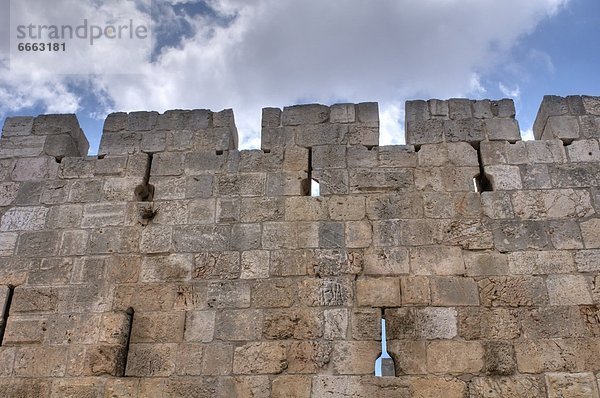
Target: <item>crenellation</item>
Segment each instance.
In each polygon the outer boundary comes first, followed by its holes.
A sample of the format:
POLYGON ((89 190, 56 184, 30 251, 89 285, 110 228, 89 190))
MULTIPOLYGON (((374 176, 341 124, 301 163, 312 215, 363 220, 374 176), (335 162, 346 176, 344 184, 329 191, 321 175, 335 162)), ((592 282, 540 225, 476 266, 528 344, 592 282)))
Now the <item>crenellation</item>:
POLYGON ((87 143, 73 114, 7 118, 0 143, 0 331, 0 390, 11 396, 249 396, 423 396, 427 397, 597 395, 600 282, 600 168, 598 96, 545 97, 534 127, 536 141, 522 141, 512 100, 451 100, 408 101, 406 112, 407 145, 379 146, 379 119, 377 103, 320 105, 315 104, 263 109, 261 150, 238 150, 233 111, 187 110, 115 113, 106 118, 99 156, 87 156, 87 143), (373 377, 375 360, 381 354, 381 319, 386 318, 387 348, 394 361, 396 376, 373 377), (320 192, 310 192, 316 182, 320 192))

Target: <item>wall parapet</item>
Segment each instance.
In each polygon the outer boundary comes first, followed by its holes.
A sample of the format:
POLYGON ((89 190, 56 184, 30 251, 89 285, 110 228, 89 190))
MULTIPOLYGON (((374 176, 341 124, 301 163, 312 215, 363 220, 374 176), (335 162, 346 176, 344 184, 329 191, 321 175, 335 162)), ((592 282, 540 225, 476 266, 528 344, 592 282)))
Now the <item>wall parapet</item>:
POLYGON ((0 395, 49 398, 59 396, 124 397, 171 396, 249 397, 422 396, 428 398, 598 396, 597 373, 600 369, 600 149, 597 128, 582 130, 582 122, 595 119, 597 97, 550 98, 540 112, 538 141, 521 141, 512 101, 431 100, 407 102, 407 145, 380 146, 377 103, 307 105, 263 109, 261 149, 238 150, 233 112, 205 110, 115 113, 106 119, 99 156, 84 156, 88 146, 74 115, 7 118, 0 141, 0 395), (397 373, 388 377, 374 377, 374 364, 381 351, 381 318, 386 319, 387 347, 397 373), (562 119, 577 120, 578 134, 556 133, 562 119), (308 187, 314 181, 320 184, 320 194, 311 196, 308 187))

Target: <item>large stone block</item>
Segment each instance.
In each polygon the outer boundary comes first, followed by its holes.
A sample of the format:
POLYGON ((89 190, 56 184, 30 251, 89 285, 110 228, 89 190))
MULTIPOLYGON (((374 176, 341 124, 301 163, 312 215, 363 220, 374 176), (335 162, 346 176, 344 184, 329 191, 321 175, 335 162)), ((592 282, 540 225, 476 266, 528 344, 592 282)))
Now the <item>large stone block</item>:
POLYGON ((429 343, 427 347, 427 368, 432 373, 450 374, 473 373, 478 373, 484 368, 484 349, 480 342, 473 342, 445 340, 447 341, 434 341, 429 343))

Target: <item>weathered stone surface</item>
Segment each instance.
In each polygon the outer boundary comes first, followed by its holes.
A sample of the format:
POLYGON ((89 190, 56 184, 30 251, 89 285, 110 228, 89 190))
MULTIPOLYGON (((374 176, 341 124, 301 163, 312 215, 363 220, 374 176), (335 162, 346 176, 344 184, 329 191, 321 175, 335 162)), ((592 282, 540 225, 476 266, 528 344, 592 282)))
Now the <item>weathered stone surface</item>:
POLYGON ((449 306, 460 306, 479 305, 479 296, 476 282, 473 279, 465 277, 436 277, 431 279, 431 297, 432 305, 449 306))
POLYGON ((564 397, 585 397, 596 398, 600 396, 596 379, 593 373, 579 373, 575 374, 559 373, 550 373, 546 375, 546 383, 548 391, 548 396, 553 398, 564 397))
POLYGON ((479 373, 484 365, 483 356, 484 358, 484 349, 480 342, 465 342, 448 340, 446 341, 434 341, 429 343, 427 347, 427 369, 432 373, 454 374, 469 373, 479 373))
POLYGON ((111 114, 106 121, 99 157, 82 157, 85 141, 73 115, 7 119, 0 142, 0 325, 0 396, 58 396, 339 397, 493 397, 598 396, 597 380, 600 330, 600 271, 598 141, 600 101, 594 96, 546 97, 533 130, 538 141, 521 141, 513 102, 459 99, 408 102, 405 120, 408 145, 379 146, 379 117, 376 103, 301 106, 263 109, 261 150, 237 150, 237 131, 231 109, 111 114), (381 351, 381 317, 386 319, 387 349, 395 364, 395 377, 373 377, 374 364, 381 351), (475 186, 474 180, 483 170, 493 187, 475 186), (319 184, 319 192, 310 192, 312 183, 319 184))
POLYGON ((538 306, 547 304, 548 300, 548 296, 543 279, 539 277, 534 277, 525 276, 521 277, 492 277, 483 279, 478 282, 482 306, 507 306, 511 307, 528 306, 538 306))
POLYGON ((274 342, 264 342, 262 343, 250 343, 236 348, 234 352, 233 363, 233 371, 237 374, 278 374, 284 371, 288 367, 286 348, 285 344, 274 342))
POLYGON ((545 386, 544 382, 537 377, 527 376, 515 376, 513 377, 480 377, 473 379, 469 385, 469 398, 518 398, 522 397, 541 398, 546 398, 545 386))

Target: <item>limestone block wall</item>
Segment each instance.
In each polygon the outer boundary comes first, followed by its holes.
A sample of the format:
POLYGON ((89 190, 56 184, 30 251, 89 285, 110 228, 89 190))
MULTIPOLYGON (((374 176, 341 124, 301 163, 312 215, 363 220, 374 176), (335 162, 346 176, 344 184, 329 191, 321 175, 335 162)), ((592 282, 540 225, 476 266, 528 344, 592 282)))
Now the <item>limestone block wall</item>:
POLYGON ((378 146, 379 126, 377 103, 296 106, 263 109, 261 150, 237 150, 237 134, 232 110, 114 113, 107 118, 98 156, 86 158, 87 142, 73 114, 7 119, 0 140, 0 396, 17 397, 518 397, 599 396, 600 350, 600 122, 598 97, 545 97, 534 127, 536 141, 521 141, 512 101, 451 99, 406 102, 406 146, 378 146), (374 377, 374 364, 381 351, 381 317, 387 321, 387 347, 395 362, 396 376, 374 377), (320 195, 310 197, 312 181, 319 184, 320 195))

